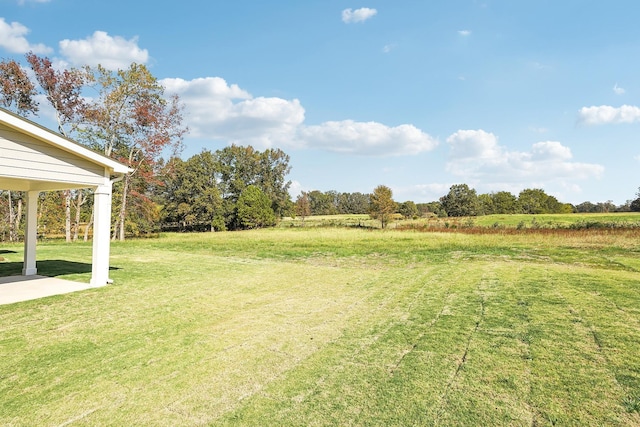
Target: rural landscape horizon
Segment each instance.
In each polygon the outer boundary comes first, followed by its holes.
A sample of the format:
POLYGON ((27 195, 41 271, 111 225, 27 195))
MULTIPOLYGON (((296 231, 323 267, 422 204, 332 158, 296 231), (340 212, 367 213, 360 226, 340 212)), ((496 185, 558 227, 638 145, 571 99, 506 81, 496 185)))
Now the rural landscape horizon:
POLYGON ((593 1, 417 0, 351 2, 343 0, 201 1, 154 4, 117 0, 102 4, 77 0, 2 0, 0 19, 0 291, 14 295, 31 281, 30 297, 0 299, 0 421, 1 426, 640 426, 640 184, 638 180, 640 115, 640 3, 630 0, 593 1), (38 286, 63 285, 73 293, 51 288, 37 295, 38 286))

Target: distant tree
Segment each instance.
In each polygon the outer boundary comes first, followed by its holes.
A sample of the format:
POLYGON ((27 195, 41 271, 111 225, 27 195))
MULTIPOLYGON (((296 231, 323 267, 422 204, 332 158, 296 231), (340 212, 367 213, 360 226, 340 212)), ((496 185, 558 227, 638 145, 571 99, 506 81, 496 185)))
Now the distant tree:
POLYGON ((495 210, 494 213, 499 214, 513 214, 521 212, 521 208, 519 204, 516 196, 511 193, 507 191, 499 191, 490 195, 493 201, 493 205, 495 210))
POLYGON ((277 218, 281 218, 291 213, 293 206, 289 192, 291 181, 287 180, 286 178, 291 169, 290 163, 290 157, 284 151, 277 149, 267 149, 262 152, 258 152, 259 164, 257 184, 262 191, 267 195, 271 203, 271 206, 277 218))
POLYGON ((522 208, 522 213, 529 214, 536 214, 547 213, 547 201, 548 195, 541 189, 524 189, 519 193, 518 200, 522 208))
POLYGON ((364 214, 368 213, 370 201, 369 199, 369 195, 357 192, 353 193, 348 193, 340 193, 337 199, 337 209, 339 213, 344 214, 364 214))
POLYGON ((416 204, 412 201, 407 201, 402 203, 398 207, 398 212, 406 219, 415 218, 419 216, 419 212, 416 204))
MULTIPOLYGON (((563 213, 564 207, 562 203, 558 201, 556 197, 549 195, 548 195, 546 200, 544 204, 544 213, 563 213)), ((569 212, 570 214, 571 210, 570 208, 569 212)))
POLYGON ((288 192, 291 182, 285 179, 290 170, 289 156, 279 149, 268 149, 263 152, 255 149, 251 146, 244 146, 232 145, 216 151, 215 155, 218 166, 218 179, 223 201, 223 208, 226 226, 229 229, 243 228, 237 216, 237 202, 242 192, 250 185, 256 185, 270 200, 272 209, 277 217, 281 217, 289 213, 293 206, 288 192))
POLYGON ((575 208, 576 207, 569 203, 561 203, 560 211, 557 213, 565 214, 574 213, 576 212, 575 208))
POLYGON ((417 207, 421 216, 427 216, 431 214, 440 217, 446 216, 446 212, 443 208, 441 203, 438 201, 434 201, 426 203, 417 203, 417 207))
POLYGON ((237 203, 237 216, 242 228, 247 229, 261 228, 276 225, 276 220, 275 215, 271 206, 271 200, 258 186, 250 185, 241 193, 237 203))
POLYGON ((613 203, 612 200, 609 200, 605 202, 599 202, 597 205, 597 212, 604 213, 608 213, 614 211, 615 211, 616 207, 613 203))
POLYGON ((493 195, 487 194, 481 194, 477 196, 480 208, 479 213, 482 215, 490 215, 496 213, 496 210, 492 196, 493 195))
POLYGON ((441 198, 440 201, 444 210, 446 211, 448 216, 460 217, 461 216, 475 216, 479 214, 480 210, 480 204, 475 190, 468 187, 468 184, 458 184, 450 187, 449 193, 441 198))
POLYGON ((317 190, 312 190, 308 194, 311 210, 311 215, 333 215, 338 213, 337 207, 335 205, 335 199, 334 194, 329 192, 325 193, 317 190))
POLYGON ((47 234, 55 234, 59 235, 65 233, 65 202, 63 193, 58 191, 40 192, 38 206, 38 226, 39 232, 47 234))
POLYGON ((311 215, 311 206, 309 200, 308 193, 303 191, 297 198, 295 204, 295 211, 296 215, 302 218, 303 222, 306 217, 311 215))
POLYGON ((630 207, 632 200, 627 200, 624 204, 617 206, 615 211, 618 212, 629 212, 631 211, 631 207, 630 207))
POLYGON ((597 205, 594 204, 588 201, 586 201, 577 205, 576 206, 576 212, 581 213, 592 213, 597 212, 597 205))
POLYGON ((396 211, 396 204, 393 200, 392 191, 390 188, 383 185, 379 185, 374 190, 370 198, 371 202, 370 207, 370 215, 373 219, 377 219, 381 221, 381 228, 386 228, 391 217, 396 211))
POLYGON ((2 240, 17 241, 19 238, 19 232, 21 228, 23 213, 23 199, 24 195, 22 192, 8 191, 4 192, 0 191, 0 218, 0 231, 2 240))
POLYGON ((211 231, 225 229, 224 222, 222 218, 222 201, 216 180, 217 166, 213 154, 207 150, 203 150, 200 154, 194 155, 185 162, 175 156, 164 166, 164 184, 161 188, 162 194, 164 222, 177 222, 183 230, 190 226, 207 225, 211 231))
POLYGON ((630 210, 633 212, 640 212, 640 186, 636 195, 636 199, 632 200, 629 205, 630 210))

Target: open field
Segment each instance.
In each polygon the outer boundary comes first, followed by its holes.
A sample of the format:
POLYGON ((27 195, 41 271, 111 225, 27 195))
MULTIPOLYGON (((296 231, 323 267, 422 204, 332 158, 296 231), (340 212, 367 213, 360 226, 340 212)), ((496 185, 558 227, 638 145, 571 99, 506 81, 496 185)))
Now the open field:
MULTIPOLYGON (((159 238, 112 244, 113 286, 0 307, 0 426, 189 425, 322 426, 493 425, 525 426, 574 425, 640 426, 640 230, 615 233, 598 230, 582 233, 472 234, 305 227, 296 227, 244 232, 163 235, 159 238)), ((91 245, 49 241, 38 245, 39 273, 88 282, 91 245)), ((0 246, 0 276, 20 272, 21 246, 0 246)))
MULTIPOLYGON (((420 218, 413 220, 397 219, 390 221, 389 228, 410 228, 408 227, 437 229, 446 228, 468 228, 472 227, 493 228, 516 228, 523 229, 556 228, 594 228, 598 227, 615 228, 625 227, 632 228, 640 228, 640 212, 626 212, 624 213, 587 213, 565 214, 499 214, 470 217, 420 218)), ((280 223, 280 227, 305 227, 324 226, 376 228, 380 228, 380 222, 372 219, 366 214, 358 215, 323 215, 300 218, 288 218, 280 223)))

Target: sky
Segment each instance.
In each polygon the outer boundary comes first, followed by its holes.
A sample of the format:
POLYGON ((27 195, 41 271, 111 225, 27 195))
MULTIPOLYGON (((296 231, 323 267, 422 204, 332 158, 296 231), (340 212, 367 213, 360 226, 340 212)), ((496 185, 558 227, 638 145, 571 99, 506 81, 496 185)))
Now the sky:
MULTIPOLYGON (((310 190, 371 193, 378 184, 392 188, 395 201, 431 202, 446 194, 452 185, 467 184, 479 194, 506 191, 516 195, 525 188, 539 188, 568 204, 611 202, 619 205, 638 196, 640 157, 640 3, 636 0, 253 0, 191 0, 156 2, 113 0, 0 0, 0 59, 14 59, 26 65, 24 54, 30 51, 50 58, 58 68, 100 64, 111 69, 126 68, 133 62, 144 64, 164 86, 166 95, 178 94, 185 106, 184 120, 189 129, 182 155, 185 159, 206 149, 213 151, 231 144, 283 149, 290 157, 291 197, 310 190)), ((37 123, 52 123, 51 112, 42 107, 37 123)))

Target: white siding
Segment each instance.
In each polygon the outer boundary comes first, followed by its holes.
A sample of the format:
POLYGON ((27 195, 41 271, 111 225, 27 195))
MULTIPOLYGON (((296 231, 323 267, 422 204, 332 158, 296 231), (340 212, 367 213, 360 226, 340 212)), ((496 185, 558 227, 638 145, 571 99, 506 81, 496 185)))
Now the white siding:
POLYGON ((102 184, 104 180, 105 169, 99 165, 81 158, 76 155, 57 148, 24 134, 12 130, 0 124, 0 176, 12 179, 47 181, 75 184, 85 184, 90 186, 102 184))

